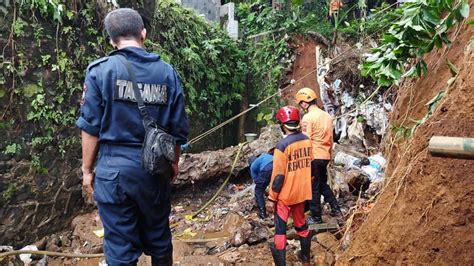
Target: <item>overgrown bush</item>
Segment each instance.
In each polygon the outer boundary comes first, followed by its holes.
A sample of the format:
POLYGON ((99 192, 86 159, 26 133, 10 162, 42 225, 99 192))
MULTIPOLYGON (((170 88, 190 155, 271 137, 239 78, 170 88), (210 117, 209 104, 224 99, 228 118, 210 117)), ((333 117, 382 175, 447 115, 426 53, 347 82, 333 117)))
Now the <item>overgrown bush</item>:
POLYGON ((211 25, 202 18, 195 15, 194 11, 184 8, 170 0, 160 1, 155 13, 154 28, 150 37, 149 48, 161 54, 164 59, 176 67, 181 76, 186 95, 186 104, 187 112, 214 125, 233 114, 232 104, 239 101, 244 88, 247 69, 245 62, 245 53, 239 48, 238 43, 233 40, 217 25, 211 25))
POLYGON ((362 66, 362 74, 376 80, 379 86, 390 86, 397 83, 403 77, 421 76, 422 74, 427 72, 427 65, 423 59, 424 54, 430 52, 434 47, 441 48, 443 44, 449 46, 451 42, 448 37, 448 30, 469 16, 469 4, 464 0, 460 1, 446 0, 433 0, 421 1, 411 0, 406 2, 401 8, 403 13, 400 19, 393 23, 389 30, 383 35, 382 44, 378 47, 372 50, 372 54, 362 66), (406 64, 411 63, 411 67, 406 71, 406 64))

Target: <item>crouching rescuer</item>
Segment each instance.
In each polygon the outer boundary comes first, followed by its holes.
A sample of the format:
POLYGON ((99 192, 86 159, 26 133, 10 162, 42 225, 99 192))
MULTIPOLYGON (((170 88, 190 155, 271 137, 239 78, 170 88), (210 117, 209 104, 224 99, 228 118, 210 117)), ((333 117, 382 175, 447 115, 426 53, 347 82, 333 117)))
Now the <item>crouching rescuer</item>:
POLYGON ((278 142, 274 150, 273 169, 270 187, 268 209, 274 211, 275 227, 275 241, 270 247, 273 258, 276 265, 286 265, 286 232, 287 222, 291 213, 296 231, 300 238, 301 250, 299 257, 305 265, 309 265, 310 257, 311 236, 304 214, 305 201, 310 200, 312 196, 311 185, 311 162, 313 159, 312 144, 310 139, 304 134, 299 131, 300 114, 297 108, 289 106, 284 106, 278 112, 276 117, 285 136, 282 140, 278 142))
POLYGON ((255 198, 258 209, 259 210, 258 215, 260 219, 264 219, 268 217, 265 208, 265 191, 270 182, 272 172, 273 164, 273 159, 272 152, 273 154, 273 149, 268 153, 264 153, 257 157, 255 156, 250 157, 249 160, 251 176, 255 184, 255 198))

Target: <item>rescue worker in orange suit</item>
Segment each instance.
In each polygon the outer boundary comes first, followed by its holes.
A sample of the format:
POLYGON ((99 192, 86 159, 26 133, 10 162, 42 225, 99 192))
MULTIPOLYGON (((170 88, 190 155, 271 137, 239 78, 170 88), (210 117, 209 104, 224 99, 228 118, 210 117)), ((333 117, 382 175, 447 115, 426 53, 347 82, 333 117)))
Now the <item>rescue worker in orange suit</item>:
POLYGON ((333 140, 333 121, 331 116, 326 112, 320 109, 317 105, 317 97, 315 92, 309 88, 303 88, 296 93, 296 101, 301 108, 305 110, 306 113, 301 120, 302 132, 308 136, 311 140, 313 145, 313 161, 311 162, 312 170, 312 175, 314 178, 312 185, 312 199, 309 204, 309 208, 311 212, 311 216, 308 220, 309 225, 316 223, 322 223, 322 214, 321 195, 323 195, 326 202, 330 203, 332 216, 341 217, 342 215, 339 205, 332 191, 327 183, 327 167, 331 159, 333 140))
POLYGON ((339 11, 344 5, 342 1, 340 0, 331 0, 330 3, 328 14, 328 17, 332 24, 335 24, 335 20, 337 19, 334 17, 339 15, 339 11))
POLYGON ((307 224, 305 220, 304 208, 306 200, 311 200, 311 162, 313 158, 312 144, 309 138, 299 130, 300 115, 298 108, 290 106, 284 106, 278 112, 276 117, 285 136, 282 140, 277 143, 274 152, 272 177, 270 182, 269 201, 267 204, 268 211, 274 212, 275 226, 275 242, 269 246, 276 266, 286 265, 286 227, 290 213, 294 221, 295 229, 300 238, 301 248, 299 256, 304 265, 309 265, 310 257, 311 235, 307 224))

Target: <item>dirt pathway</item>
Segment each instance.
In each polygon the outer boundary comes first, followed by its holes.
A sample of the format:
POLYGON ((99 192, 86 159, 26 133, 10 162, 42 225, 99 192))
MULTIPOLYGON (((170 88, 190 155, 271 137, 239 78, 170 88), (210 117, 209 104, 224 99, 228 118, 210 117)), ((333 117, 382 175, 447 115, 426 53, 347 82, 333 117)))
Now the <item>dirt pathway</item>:
POLYGON ((319 87, 316 76, 316 71, 312 71, 316 68, 316 53, 315 49, 318 44, 315 40, 311 39, 306 40, 302 37, 298 37, 296 40, 296 44, 298 47, 296 51, 296 58, 293 66, 292 73, 286 78, 289 80, 293 80, 297 81, 288 89, 281 94, 283 94, 281 98, 283 100, 288 104, 295 105, 294 96, 298 90, 304 87, 308 87, 313 89, 317 94, 319 99, 319 87), (298 80, 311 72, 313 72, 301 80, 298 80))

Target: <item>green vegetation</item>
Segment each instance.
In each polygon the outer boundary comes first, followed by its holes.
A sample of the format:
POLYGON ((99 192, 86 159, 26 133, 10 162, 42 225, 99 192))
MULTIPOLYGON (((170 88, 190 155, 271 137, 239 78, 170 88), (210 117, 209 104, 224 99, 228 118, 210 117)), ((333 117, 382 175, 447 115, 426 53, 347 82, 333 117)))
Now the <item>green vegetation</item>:
MULTIPOLYGON (((249 98, 257 102, 274 93, 280 88, 283 75, 286 67, 290 65, 290 59, 292 52, 290 48, 295 36, 310 31, 318 32, 326 37, 330 37, 332 33, 329 21, 325 19, 320 19, 326 17, 327 9, 326 5, 318 4, 308 10, 304 10, 302 4, 295 3, 282 10, 276 10, 259 2, 252 4, 244 3, 238 5, 237 15, 243 34, 242 38, 244 42, 242 46, 245 52, 249 72, 247 78, 249 98)), ((260 112, 257 116, 257 121, 262 121, 267 124, 271 123, 273 111, 271 107, 276 105, 277 97, 260 108, 260 112)))
POLYGON ((16 143, 13 143, 6 146, 3 152, 5 154, 14 154, 12 155, 19 153, 21 150, 21 145, 20 145, 16 143))
POLYGON ((0 99, 4 108, 2 113, 5 123, 1 130, 7 131, 21 124, 19 137, 10 140, 15 142, 4 148, 6 154, 28 157, 41 170, 41 157, 47 157, 49 151, 63 156, 66 150, 78 149, 79 139, 77 135, 68 133, 71 129, 77 116, 84 72, 87 64, 105 53, 107 44, 102 33, 97 30, 98 21, 95 3, 82 4, 65 1, 29 0, 27 1, 16 1, 12 7, 12 13, 3 17, 4 25, 0 28, 1 34, 9 39, 2 39, 2 64, 0 64, 0 99))
POLYGON ((401 16, 403 10, 399 8, 394 8, 390 7, 387 3, 383 3, 380 7, 374 9, 366 16, 364 16, 359 19, 347 20, 347 17, 343 19, 342 27, 337 31, 345 37, 357 41, 367 36, 372 36, 373 39, 377 39, 377 37, 382 35, 394 21, 398 20, 401 16))
MULTIPOLYGON (((276 10, 266 5, 266 1, 240 1, 236 15, 243 34, 239 41, 232 40, 218 25, 211 25, 192 11, 181 7, 171 0, 159 1, 146 45, 148 49, 159 53, 164 60, 174 65, 180 74, 187 99, 186 109, 189 115, 202 121, 200 130, 206 129, 228 118, 250 102, 257 102, 278 91, 285 71, 290 64, 292 39, 296 35, 314 31, 330 39, 336 31, 349 38, 356 40, 362 36, 375 33, 393 22, 397 17, 401 17, 383 37, 382 43, 364 65, 362 73, 376 79, 380 86, 387 86, 397 82, 402 76, 419 75, 426 70, 426 65, 422 59, 423 54, 444 43, 448 45, 447 30, 467 16, 470 8, 465 1, 457 2, 450 0, 409 1, 402 9, 389 9, 386 4, 363 19, 347 19, 353 7, 349 6, 342 10, 335 27, 327 19, 327 3, 315 2, 312 7, 305 6, 299 1, 294 1, 282 10, 276 10), (413 66, 406 74, 404 67, 409 61, 413 66)), ((79 137, 71 130, 77 117, 84 73, 87 64, 111 51, 106 35, 99 25, 104 16, 97 10, 106 10, 94 1, 35 0, 17 0, 12 7, 14 11, 1 18, 0 31, 5 38, 0 40, 3 48, 0 58, 0 98, 3 108, 0 129, 3 133, 16 131, 14 137, 8 136, 0 147, 4 156, 25 156, 41 171, 46 171, 43 162, 50 153, 64 156, 67 151, 76 151, 75 156, 79 156, 79 137)), ((271 122, 275 100, 259 108, 258 121, 271 122)))
POLYGON ((245 63, 245 55, 236 42, 229 37, 216 25, 212 26, 202 18, 195 15, 194 11, 185 9, 172 1, 160 1, 158 6, 153 24, 155 28, 150 36, 150 40, 147 44, 151 49, 161 54, 165 61, 169 62, 180 72, 187 100, 186 106, 188 113, 205 121, 211 126, 216 124, 233 114, 233 110, 230 106, 241 99, 241 94, 245 86, 245 78, 247 70, 245 63))
POLYGON ((466 1, 440 0, 416 1, 412 0, 405 3, 402 7, 403 14, 401 18, 391 26, 387 33, 383 34, 382 44, 378 47, 372 50, 373 54, 368 58, 362 67, 362 74, 376 80, 379 86, 390 86, 397 83, 403 77, 407 77, 420 76, 428 71, 427 64, 423 59, 423 55, 431 51, 434 47, 441 48, 444 42, 449 48, 451 43, 448 37, 448 30, 461 21, 469 16, 469 5, 466 1), (404 71, 407 63, 412 64, 408 71, 404 71))
POLYGON ((7 188, 2 192, 0 200, 0 206, 2 206, 12 198, 17 190, 17 186, 15 182, 10 182, 9 184, 8 182, 7 188))

